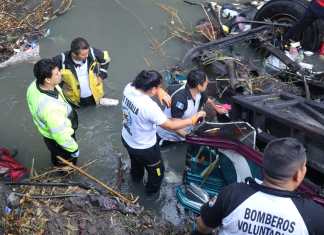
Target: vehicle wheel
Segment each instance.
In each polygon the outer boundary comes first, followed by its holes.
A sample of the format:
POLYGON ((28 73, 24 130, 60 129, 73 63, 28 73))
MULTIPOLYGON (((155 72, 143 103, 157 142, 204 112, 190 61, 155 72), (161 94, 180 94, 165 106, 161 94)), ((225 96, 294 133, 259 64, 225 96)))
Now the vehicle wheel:
MULTIPOLYGON (((281 23, 289 23, 293 24, 299 20, 303 15, 309 4, 306 0, 273 0, 266 3, 256 14, 254 20, 259 21, 269 20, 274 21, 281 23)), ((302 46, 305 50, 311 50, 313 51, 318 49, 320 45, 320 21, 316 21, 302 33, 300 39, 302 46)), ((276 37, 282 36, 286 29, 280 29, 279 34, 276 34, 276 37)))

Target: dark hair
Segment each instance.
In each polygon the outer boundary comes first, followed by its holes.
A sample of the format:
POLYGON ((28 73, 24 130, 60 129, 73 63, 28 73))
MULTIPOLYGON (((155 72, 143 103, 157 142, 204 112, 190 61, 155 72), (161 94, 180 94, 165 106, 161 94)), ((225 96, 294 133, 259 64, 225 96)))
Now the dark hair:
POLYGON ((158 87, 162 82, 162 77, 160 73, 156 71, 152 70, 148 71, 144 70, 138 74, 134 80, 133 79, 132 85, 137 89, 143 90, 145 92, 149 90, 154 87, 158 87))
POLYGON ((203 84, 207 79, 206 73, 203 70, 199 69, 194 69, 190 71, 187 77, 187 85, 191 88, 195 88, 199 85, 203 85, 203 84))
POLYGON ((73 53, 78 55, 80 52, 80 50, 89 49, 90 45, 89 44, 84 38, 80 37, 77 37, 79 38, 75 38, 71 43, 71 46, 70 51, 73 52, 73 53))
POLYGON ((34 75, 36 78, 36 83, 39 84, 44 84, 45 79, 47 78, 51 78, 52 76, 52 72, 57 66, 53 60, 51 59, 41 59, 34 65, 33 70, 34 75))
POLYGON ((263 163, 264 173, 268 176, 272 178, 282 180, 291 178, 293 176, 306 160, 306 151, 303 145, 297 140, 293 138, 287 137, 288 138, 283 138, 272 140, 274 141, 269 142, 264 151, 263 163))

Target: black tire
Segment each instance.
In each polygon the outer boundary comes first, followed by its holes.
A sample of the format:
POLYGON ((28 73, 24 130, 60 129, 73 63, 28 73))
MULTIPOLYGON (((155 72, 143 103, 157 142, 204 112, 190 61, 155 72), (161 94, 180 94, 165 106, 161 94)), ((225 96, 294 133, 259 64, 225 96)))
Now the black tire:
MULTIPOLYGON (((273 0, 267 3, 255 14, 254 20, 259 21, 263 21, 267 19, 278 22, 283 23, 291 23, 293 24, 303 17, 303 15, 308 6, 309 2, 305 0, 273 0)), ((321 38, 320 37, 320 22, 317 20, 302 33, 300 40, 303 48, 307 50, 311 50, 314 51, 318 49, 320 45, 321 38)))

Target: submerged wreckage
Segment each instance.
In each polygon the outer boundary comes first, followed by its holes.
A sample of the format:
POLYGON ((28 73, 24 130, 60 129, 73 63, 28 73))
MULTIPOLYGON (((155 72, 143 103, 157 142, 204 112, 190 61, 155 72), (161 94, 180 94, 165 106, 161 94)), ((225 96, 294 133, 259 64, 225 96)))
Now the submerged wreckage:
MULTIPOLYGON (((202 4, 211 19, 205 31, 217 30, 222 29, 220 35, 226 35, 195 46, 186 53, 180 65, 166 76, 171 91, 184 82, 185 78, 181 73, 181 69, 187 68, 191 64, 202 68, 207 72, 210 82, 208 92, 210 96, 230 103, 232 107, 230 114, 226 123, 205 122, 198 127, 185 139, 189 144, 186 157, 183 185, 177 188, 177 200, 186 208, 198 214, 202 204, 208 201, 210 197, 217 195, 224 186, 234 182, 242 182, 248 177, 262 181, 262 154, 255 149, 261 149, 272 139, 284 137, 295 137, 304 144, 308 152, 308 175, 299 190, 313 198, 317 202, 324 206, 323 178, 324 174, 324 105, 322 101, 324 89, 324 71, 313 71, 314 66, 292 56, 282 41, 284 32, 301 16, 307 5, 304 0, 295 1, 273 0, 266 3, 248 18, 246 14, 235 13, 235 15, 242 18, 238 21, 232 20, 227 33, 219 15, 226 9, 212 3, 202 4), (241 43, 251 45, 255 50, 251 54, 255 57, 267 58, 263 64, 266 70, 260 70, 260 64, 256 65, 252 59, 240 56, 225 56, 241 43), (299 5, 298 11, 290 6, 299 5), (250 27, 241 27, 246 24, 250 27)), ((318 50, 321 40, 320 30, 322 26, 316 21, 300 38, 302 47, 309 50, 318 50)), ((299 48, 299 54, 303 52, 299 48)), ((197 4, 188 2, 193 5, 197 4)))

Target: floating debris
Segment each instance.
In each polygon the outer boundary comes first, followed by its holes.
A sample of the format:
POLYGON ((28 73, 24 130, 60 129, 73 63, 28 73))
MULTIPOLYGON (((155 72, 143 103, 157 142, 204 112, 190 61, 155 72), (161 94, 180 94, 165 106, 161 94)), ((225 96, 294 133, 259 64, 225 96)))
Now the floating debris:
MULTIPOLYGON (((0 187, 6 196, 1 200, 7 203, 4 209, 0 231, 6 234, 59 234, 65 231, 69 234, 168 234, 188 234, 188 230, 184 228, 179 228, 160 218, 155 217, 151 212, 147 211, 137 203, 135 204, 127 204, 123 202, 117 197, 108 195, 105 190, 83 180, 82 183, 71 181, 71 174, 79 171, 68 167, 51 169, 39 175, 32 176, 30 180, 13 183, 7 183, 7 185, 0 181, 0 187)), ((84 169, 92 164, 96 161, 92 161, 79 168, 84 169)))
POLYGON ((49 33, 48 29, 44 28, 45 24, 67 11, 71 6, 73 0, 14 0, 12 1, 1 1, 0 6, 0 55, 0 68, 2 68, 12 64, 24 61, 34 60, 38 59, 39 51, 38 41, 49 33), (11 58, 11 60, 6 63, 4 63, 11 58))

